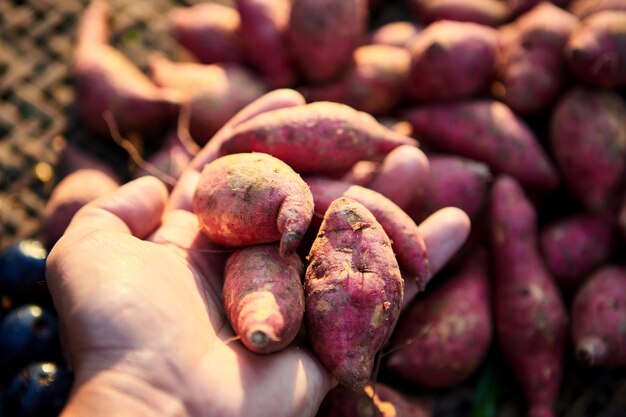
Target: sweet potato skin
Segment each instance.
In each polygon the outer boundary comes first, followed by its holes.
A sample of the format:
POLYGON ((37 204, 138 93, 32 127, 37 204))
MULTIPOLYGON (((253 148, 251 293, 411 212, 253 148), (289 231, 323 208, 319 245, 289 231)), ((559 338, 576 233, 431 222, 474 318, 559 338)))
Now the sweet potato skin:
POLYGON ((306 79, 312 82, 317 83, 328 81, 339 75, 348 64, 353 51, 365 36, 365 31, 368 9, 366 0, 293 0, 290 14, 288 34, 290 49, 295 62, 306 79))
POLYGON ((173 184, 169 183, 169 179, 177 180, 191 161, 193 157, 191 150, 186 147, 181 140, 177 132, 171 131, 166 137, 165 141, 161 148, 149 157, 146 161, 151 166, 138 166, 132 173, 133 178, 149 175, 154 175, 165 181, 170 191, 173 187, 173 184), (157 172, 152 171, 153 167, 157 172))
POLYGON ((584 19, 594 14, 604 11, 626 11, 626 4, 621 0, 572 0, 568 6, 569 11, 581 19, 584 19))
POLYGON ((507 105, 519 114, 529 114, 543 110, 554 103, 565 86, 567 79, 563 49, 569 37, 579 24, 578 19, 569 13, 549 3, 544 2, 516 20, 500 32, 501 50, 498 59, 498 77, 501 84, 501 90, 496 90, 507 105), (504 36, 503 31, 510 32, 504 36))
POLYGON ((540 248, 547 266, 557 283, 564 288, 575 288, 585 278, 587 274, 607 261, 611 257, 615 245, 615 241, 611 224, 601 218, 585 214, 576 214, 556 221, 543 228, 540 233, 540 248))
POLYGON ((239 14, 235 8, 216 3, 211 2, 188 7, 180 7, 172 9, 169 13, 168 18, 171 32, 181 45, 197 58, 203 64, 225 63, 243 63, 244 56, 240 31, 241 23, 239 14))
POLYGON ((489 303, 488 268, 486 252, 477 252, 472 254, 461 268, 442 285, 422 298, 418 298, 401 317, 392 337, 390 351, 385 366, 395 374, 421 387, 433 389, 450 388, 462 382, 476 370, 489 348, 492 338, 492 321, 489 303))
POLYGON ((577 87, 568 92, 557 105, 551 118, 550 144, 565 183, 587 210, 596 213, 605 213, 613 210, 616 204, 617 190, 626 166, 626 102, 614 92, 598 91, 577 87))
POLYGON ((577 358, 583 365, 590 366, 622 367, 626 365, 626 332, 623 324, 626 319, 626 267, 613 265, 606 265, 591 275, 579 290, 574 299, 572 307, 572 331, 573 343, 577 358))
POLYGON ((554 408, 562 379, 563 359, 568 320, 563 301, 556 285, 546 268, 538 252, 535 210, 527 199, 519 183, 510 177, 502 176, 497 179, 492 189, 490 205, 491 227, 490 235, 494 277, 494 305, 495 327, 500 349, 522 387, 529 405, 529 416, 555 416, 554 408))
POLYGON ((152 56, 150 64, 153 81, 158 85, 178 91, 186 105, 190 107, 190 115, 189 128, 191 136, 200 144, 206 144, 216 132, 241 109, 264 94, 267 90, 267 86, 255 74, 236 64, 222 65, 218 64, 210 65, 191 63, 175 63, 160 55, 152 56))
POLYGON ((404 284, 388 237, 374 217, 365 207, 351 199, 341 197, 333 202, 326 213, 317 237, 308 256, 309 263, 305 276, 305 320, 310 341, 314 350, 321 361, 342 385, 352 389, 362 387, 369 381, 377 352, 387 343, 399 316, 404 284))
POLYGON ((490 100, 474 100, 443 105, 427 105, 410 109, 406 117, 413 126, 415 135, 440 151, 453 153, 487 163, 494 171, 509 174, 528 186, 540 189, 548 189, 555 188, 559 182, 556 170, 539 144, 538 140, 529 128, 505 104, 490 100))
POLYGON ((595 14, 584 20, 580 26, 569 39, 564 51, 571 72, 586 83, 599 87, 610 88, 618 88, 626 85, 626 10, 624 11, 606 11, 595 14))
POLYGON ((294 340, 301 326, 304 313, 304 294, 301 280, 304 270, 302 262, 296 253, 284 257, 280 254, 278 245, 257 245, 237 250, 230 255, 225 265, 223 293, 224 308, 235 333, 249 350, 258 353, 272 353, 282 350, 294 340))
POLYGON ((356 48, 353 55, 353 63, 337 81, 321 85, 314 85, 301 89, 307 101, 330 101, 342 103, 373 115, 383 115, 392 113, 400 105, 403 100, 409 73, 410 56, 406 49, 383 45, 367 45, 356 48))
POLYGON ((223 141, 220 150, 221 155, 244 152, 263 152, 274 156, 284 161, 299 173, 313 173, 338 176, 344 173, 357 161, 381 158, 392 150, 401 145, 415 145, 414 140, 385 128, 371 116, 341 104, 328 102, 318 102, 305 105, 277 110, 261 114, 237 126, 228 138, 223 141))
POLYGON ((282 255, 289 255, 296 249, 310 222, 313 214, 313 198, 307 184, 288 166, 281 161, 268 155, 259 153, 249 153, 224 156, 206 165, 203 170, 192 201, 193 212, 197 215, 203 230, 212 241, 228 247, 235 247, 272 242, 280 240, 280 251, 282 255))
POLYGON ((396 21, 394 22, 388 23, 380 27, 370 34, 370 43, 373 44, 393 46, 404 48, 408 48, 413 39, 423 30, 423 26, 417 24, 413 22, 405 21, 396 21))
POLYGON ((507 18, 509 14, 507 6, 502 2, 491 0, 472 0, 471 2, 463 0, 409 0, 408 4, 412 11, 419 21, 430 23, 437 20, 450 20, 476 23, 488 26, 496 26, 504 22, 507 18))
POLYGON ((453 100, 471 96, 485 89, 494 74, 497 40, 497 32, 492 28, 473 23, 449 21, 439 21, 431 24, 415 38, 411 45, 411 66, 409 78, 409 94, 414 100, 429 101, 442 101, 453 100))

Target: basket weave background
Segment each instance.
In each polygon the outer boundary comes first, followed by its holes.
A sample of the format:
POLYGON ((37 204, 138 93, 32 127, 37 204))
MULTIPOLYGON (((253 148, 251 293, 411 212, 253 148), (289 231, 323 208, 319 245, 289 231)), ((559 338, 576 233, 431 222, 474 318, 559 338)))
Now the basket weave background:
MULTIPOLYGON (((82 12, 89 0, 0 0, 0 250, 20 239, 37 235, 45 202, 56 180, 54 170, 59 144, 64 139, 82 146, 120 166, 127 162, 126 154, 112 145, 92 140, 85 132, 73 109, 73 93, 69 76, 77 16, 82 12)), ((144 70, 150 52, 161 51, 175 58, 180 52, 167 30, 166 11, 177 5, 190 5, 201 0, 176 1, 172 0, 112 0, 112 43, 144 70)), ((571 366, 571 359, 565 376, 558 416, 571 417, 626 417, 626 377, 623 371, 585 370, 571 366)), ((480 372, 469 381, 455 390, 433 394, 437 400, 437 417, 462 417, 472 415, 470 408, 482 379, 480 372)), ((496 415, 502 417, 525 416, 523 404, 513 382, 500 386, 500 406, 496 415)), ((499 381, 511 381, 497 354, 493 353, 487 363, 495 372, 499 381)))

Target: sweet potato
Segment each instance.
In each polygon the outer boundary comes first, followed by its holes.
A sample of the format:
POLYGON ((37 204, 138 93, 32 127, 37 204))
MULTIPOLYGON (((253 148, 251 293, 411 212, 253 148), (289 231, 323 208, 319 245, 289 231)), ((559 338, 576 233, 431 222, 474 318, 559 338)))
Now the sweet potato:
POLYGON ((555 4, 560 7, 565 6, 570 0, 550 0, 549 2, 545 0, 505 0, 512 16, 517 16, 521 15, 534 8, 538 5, 542 3, 546 4, 549 3, 555 4))
POLYGON ((485 164, 469 159, 453 155, 440 155, 429 155, 430 174, 428 180, 419 192, 415 194, 406 211, 415 221, 420 222, 439 209, 450 206, 460 208, 472 219, 476 219, 484 204, 491 179, 490 170, 485 164))
POLYGON ((567 322, 567 315, 560 293, 542 260, 538 249, 536 215, 535 211, 518 182, 510 177, 504 176, 497 179, 492 189, 490 205, 491 227, 490 235, 494 277, 494 308, 496 333, 501 351, 516 375, 528 401, 530 417, 556 416, 554 409, 561 382, 567 322))
POLYGON ((427 398, 410 398, 388 386, 380 383, 373 385, 368 385, 356 391, 352 390, 340 385, 329 392, 320 406, 316 417, 431 417, 433 413, 434 403, 427 398))
POLYGON ((238 125, 222 143, 220 151, 222 155, 251 151, 268 153, 284 161, 299 173, 313 173, 338 176, 344 173, 356 162, 362 160, 379 159, 400 145, 415 145, 414 140, 385 128, 370 115, 353 109, 345 105, 329 102, 319 102, 306 105, 266 112, 238 125))
POLYGON ((596 13, 604 11, 626 11, 626 3, 622 0, 572 0, 568 7, 570 11, 581 19, 584 19, 596 13))
POLYGON ((342 103, 373 115, 384 115, 393 112, 402 102, 408 81, 410 62, 410 55, 406 49, 397 47, 382 45, 365 45, 354 50, 352 66, 336 81, 326 84, 309 86, 300 90, 308 101, 330 101, 342 103))
POLYGON ((430 277, 429 272, 427 248, 417 226, 403 210, 384 196, 372 190, 356 185, 352 185, 348 183, 331 179, 316 177, 306 177, 305 179, 311 190, 315 204, 315 213, 325 212, 333 200, 343 196, 355 200, 367 208, 375 217, 391 240, 392 248, 400 265, 407 276, 415 280, 420 290, 424 289, 430 277))
POLYGON ((415 135, 425 142, 441 151, 453 153, 487 163, 494 171, 508 174, 515 177, 525 185, 541 189, 551 189, 556 187, 559 182, 556 171, 533 133, 523 121, 513 113, 509 107, 496 101, 486 100, 475 100, 443 105, 426 105, 409 110, 407 117, 413 126, 415 135))
POLYGON ((224 306, 229 322, 244 345, 250 350, 257 353, 272 353, 283 349, 289 345, 297 335, 302 323, 304 311, 304 294, 301 280, 304 270, 302 262, 296 253, 284 257, 280 255, 278 245, 257 245, 238 250, 230 255, 225 265, 223 293, 224 306))
POLYGON ((607 91, 595 91, 578 87, 569 91, 560 101, 553 112, 551 123, 550 144, 565 183, 571 191, 588 210, 598 213, 604 213, 615 209, 618 189, 626 168, 626 103, 618 94, 607 91))
POLYGON ((213 2, 209 2, 187 7, 180 7, 172 9, 168 15, 170 30, 179 43, 190 52, 201 62, 205 64, 224 63, 242 63, 244 59, 243 49, 240 31, 241 23, 239 13, 235 8, 213 2))
POLYGON ((386 359, 386 369, 421 387, 436 389, 453 387, 467 378, 476 370, 489 348, 492 337, 492 322, 489 302, 487 257, 485 252, 476 252, 463 264, 461 268, 442 285, 422 298, 418 298, 401 317, 391 340, 390 353, 386 359))
POLYGON ((577 359, 586 366, 626 367, 626 331, 623 326, 626 321, 626 267, 613 265, 606 265, 589 277, 577 293, 574 299, 572 307, 572 331, 573 343, 577 359))
POLYGON ((85 11, 79 23, 77 46, 74 53, 74 61, 72 71, 72 79, 75 91, 76 107, 83 122, 94 133, 103 137, 110 137, 109 128, 102 115, 107 111, 111 112, 122 134, 137 133, 143 135, 152 135, 158 133, 176 116, 180 99, 179 95, 174 91, 160 88, 155 85, 129 60, 117 50, 103 42, 107 35, 106 21, 108 8, 102 6, 102 2, 94 2, 85 11))
POLYGON ((235 64, 223 65, 207 65, 192 63, 175 63, 160 55, 154 55, 150 62, 152 77, 156 84, 165 87, 178 91, 191 110, 189 131, 192 137, 200 144, 205 144, 228 120, 249 103, 255 100, 265 93, 267 88, 258 77, 244 68, 235 64))
POLYGON ((225 246, 234 247, 280 241, 280 255, 287 256, 296 249, 308 227, 313 215, 313 198, 307 184, 288 165, 269 155, 257 153, 224 156, 206 165, 203 170, 192 201, 193 212, 197 215, 203 230, 212 241, 225 246))
POLYGON ((449 21, 439 21, 431 24, 415 38, 411 45, 411 66, 409 78, 408 93, 414 100, 431 101, 453 100, 471 96, 485 89, 494 74, 497 39, 497 32, 492 28, 473 23, 449 21))
POLYGON ((172 131, 167 136, 164 144, 160 149, 146 160, 149 166, 146 165, 137 167, 132 174, 134 178, 147 175, 153 175, 167 180, 178 179, 192 159, 193 156, 189 149, 184 145, 176 131, 172 131))
POLYGON ((308 256, 309 263, 305 276, 305 320, 311 345, 321 361, 342 385, 352 389, 363 387, 370 379, 376 354, 387 343, 398 318, 403 297, 403 280, 388 237, 374 217, 365 207, 353 200, 343 197, 333 201, 325 215, 320 230, 308 256))
POLYGON ((413 22, 405 21, 396 21, 383 25, 370 34, 370 43, 382 45, 394 46, 408 49, 410 44, 419 33, 423 30, 423 26, 417 24, 413 22))
POLYGON ((580 26, 569 39, 565 48, 565 54, 571 72, 586 83, 599 87, 614 88, 626 86, 626 10, 621 12, 615 11, 608 11, 597 13, 584 20, 580 26))
POLYGON ((615 242, 611 224, 600 218, 585 214, 576 214, 556 221, 543 228, 540 233, 540 248, 547 266, 554 278, 561 287, 568 288, 575 288, 589 272, 607 262, 613 253, 615 242))
POLYGON ((497 0, 407 0, 411 10, 419 21, 430 23, 437 20, 450 20, 471 22, 489 26, 496 26, 502 23, 508 18, 509 12, 508 8, 505 3, 497 0))
POLYGON ((364 38, 368 11, 366 0, 293 0, 289 21, 288 37, 291 53, 296 64, 307 80, 318 83, 331 80, 339 75, 348 65, 353 51, 364 38))
POLYGON ((241 20, 241 38, 246 55, 251 64, 258 69, 272 88, 289 87, 296 83, 295 69, 287 48, 287 30, 291 4, 289 0, 236 0, 236 4, 241 20))
POLYGON ((553 104, 562 90, 567 80, 563 50, 568 38, 578 25, 578 18, 550 3, 544 2, 516 20, 506 30, 511 31, 511 36, 501 36, 502 44, 501 53, 498 60, 500 86, 496 91, 507 105, 520 114, 528 114, 542 110, 553 104))

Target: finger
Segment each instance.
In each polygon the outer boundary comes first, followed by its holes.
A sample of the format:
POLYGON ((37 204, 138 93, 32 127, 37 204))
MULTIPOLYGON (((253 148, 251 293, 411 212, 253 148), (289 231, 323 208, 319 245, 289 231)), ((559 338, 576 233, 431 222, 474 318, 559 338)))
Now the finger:
POLYGON ((160 224, 167 200, 167 190, 164 184, 154 177, 148 176, 140 178, 122 186, 115 191, 91 202, 79 210, 66 230, 66 235, 75 234, 87 230, 98 230, 115 231, 134 235, 139 238, 144 238, 154 230, 160 224))
POLYGON ((198 154, 190 164, 190 169, 200 170, 207 163, 217 158, 222 142, 227 138, 234 127, 262 113, 283 108, 299 106, 305 104, 305 101, 301 94, 294 90, 288 89, 279 89, 266 94, 247 106, 238 113, 220 129, 204 148, 198 154))
MULTIPOLYGON (((430 216, 419 225, 419 230, 423 237, 428 252, 429 274, 429 278, 432 278, 457 252, 466 240, 469 234, 471 227, 470 219, 464 211, 454 207, 449 207, 439 210, 430 216)), ((405 307, 415 296, 418 292, 418 288, 415 280, 406 280, 405 285, 403 307, 405 307)))
POLYGON ((200 172, 193 170, 186 170, 181 176, 176 187, 172 191, 166 209, 167 211, 180 210, 192 211, 192 200, 195 189, 200 178, 200 172))

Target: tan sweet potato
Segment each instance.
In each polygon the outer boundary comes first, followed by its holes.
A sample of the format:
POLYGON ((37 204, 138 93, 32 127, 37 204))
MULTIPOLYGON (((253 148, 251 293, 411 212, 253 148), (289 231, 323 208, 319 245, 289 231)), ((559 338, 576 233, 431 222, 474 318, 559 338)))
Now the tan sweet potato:
POLYGON ((626 11, 626 3, 622 0, 572 0, 568 6, 568 9, 575 15, 582 19, 586 18, 594 14, 604 11, 626 11))
POLYGON ((412 11, 418 20, 428 23, 438 20, 449 20, 471 22, 489 26, 496 26, 504 22, 509 17, 509 9, 505 3, 497 0, 409 0, 408 3, 412 11))
POLYGON ((308 335, 314 350, 322 362, 342 385, 354 389, 364 386, 370 379, 376 354, 387 343, 398 318, 402 301, 404 284, 389 239, 380 225, 369 211, 356 201, 343 197, 333 201, 325 215, 320 230, 308 256, 309 263, 305 277, 305 319, 308 335))
POLYGON ((370 34, 370 43, 383 45, 394 46, 404 48, 408 48, 413 39, 423 30, 423 26, 417 24, 413 22, 405 21, 396 21, 383 25, 370 34))
POLYGON ((234 247, 280 241, 280 253, 284 256, 291 254, 298 246, 302 237, 306 231, 313 215, 313 198, 307 184, 287 165, 278 159, 262 153, 249 153, 224 156, 206 165, 203 170, 192 201, 192 207, 199 220, 203 230, 212 241, 225 246, 234 247))
POLYGON ((262 152, 275 156, 288 164, 298 173, 313 173, 338 176, 344 173, 359 160, 379 159, 400 145, 415 145, 415 140, 385 128, 367 113, 359 112, 345 105, 329 102, 318 102, 305 105, 271 111, 261 114, 238 125, 222 143, 220 151, 222 155, 245 152, 262 152))
POLYGON ((238 250, 230 255, 225 265, 223 293, 224 306, 229 322, 244 345, 250 350, 257 353, 272 353, 283 349, 289 345, 296 336, 301 326, 304 312, 304 294, 301 280, 304 270, 302 262, 296 253, 285 257, 280 254, 278 245, 257 245, 238 250))

